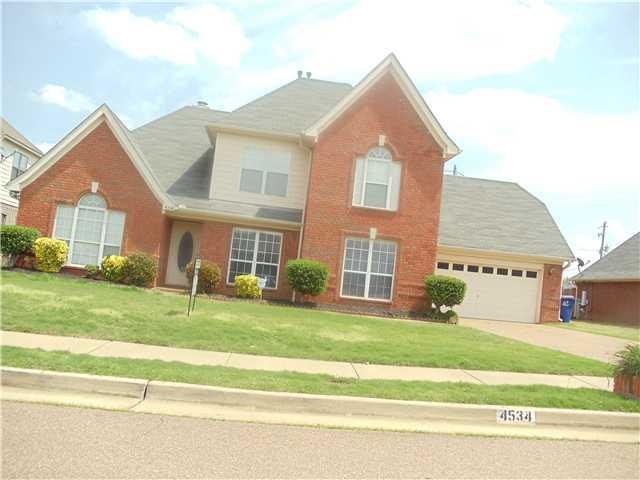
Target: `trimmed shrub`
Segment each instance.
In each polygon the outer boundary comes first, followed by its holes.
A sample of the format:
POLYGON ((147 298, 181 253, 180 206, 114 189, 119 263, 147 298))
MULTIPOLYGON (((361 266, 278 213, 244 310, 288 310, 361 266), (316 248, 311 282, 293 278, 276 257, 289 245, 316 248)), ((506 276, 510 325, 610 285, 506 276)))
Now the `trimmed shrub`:
POLYGON ((86 275, 85 276, 86 278, 95 279, 99 278, 101 271, 99 265, 89 264, 85 266, 86 275))
POLYGON ((110 255, 103 258, 102 265, 102 272, 105 279, 112 282, 122 282, 124 277, 123 270, 126 258, 124 256, 114 255, 110 255))
POLYGON ((137 252, 126 256, 122 269, 123 283, 142 287, 148 287, 152 285, 157 275, 158 269, 158 260, 153 256, 144 252, 137 252))
POLYGON ((288 260, 286 267, 287 278, 290 286, 296 291, 304 295, 316 296, 322 294, 326 289, 329 272, 328 267, 323 263, 317 261, 304 259, 288 260))
POLYGON ((13 225, 2 225, 0 228, 0 245, 1 253, 7 255, 18 255, 29 254, 33 249, 34 242, 41 235, 37 229, 28 227, 13 225))
MULTIPOLYGON (((198 278, 197 293, 211 293, 219 286, 221 279, 221 269, 217 264, 204 260, 202 260, 198 278)), ((192 284, 194 272, 194 262, 190 262, 186 268, 186 274, 190 284, 192 284)))
POLYGON ((261 298, 261 292, 258 281, 258 277, 251 275, 240 275, 235 277, 235 281, 236 293, 238 297, 245 298, 261 298))
POLYGON ((440 275, 430 275, 425 278, 425 285, 428 296, 438 312, 442 312, 442 306, 451 307, 461 304, 463 300, 466 290, 466 283, 459 279, 453 277, 440 275))
POLYGON ((46 237, 41 237, 34 241, 33 248, 37 262, 36 264, 36 268, 41 271, 53 273, 58 273, 66 261, 68 252, 68 246, 64 241, 46 237))

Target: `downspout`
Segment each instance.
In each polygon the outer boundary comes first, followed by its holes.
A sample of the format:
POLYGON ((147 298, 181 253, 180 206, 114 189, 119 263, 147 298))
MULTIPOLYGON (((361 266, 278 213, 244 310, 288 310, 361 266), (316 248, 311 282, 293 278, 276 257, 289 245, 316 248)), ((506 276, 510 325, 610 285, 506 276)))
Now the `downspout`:
MULTIPOLYGON (((302 245, 305 229, 307 205, 308 201, 309 194, 309 190, 311 175, 312 149, 304 145, 301 134, 299 138, 299 145, 302 149, 307 151, 308 159, 308 165, 307 188, 304 207, 302 213, 302 223, 299 232, 299 238, 297 252, 297 259, 301 258, 302 245)), ((296 299, 296 293, 294 289, 292 292, 292 303, 295 303, 296 299)))

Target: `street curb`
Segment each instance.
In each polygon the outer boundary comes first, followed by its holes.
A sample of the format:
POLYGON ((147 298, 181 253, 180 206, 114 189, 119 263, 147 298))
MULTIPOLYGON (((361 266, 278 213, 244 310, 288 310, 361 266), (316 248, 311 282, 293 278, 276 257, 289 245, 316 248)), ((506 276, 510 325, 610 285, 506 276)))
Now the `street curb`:
POLYGON ((23 388, 29 388, 41 390, 68 390, 89 393, 110 395, 143 399, 148 382, 147 380, 73 373, 15 368, 2 366, 0 369, 2 385, 23 388))
MULTIPOLYGON (((481 405, 381 399, 372 398, 260 391, 189 384, 49 371, 1 367, 2 385, 43 390, 67 390, 137 398, 144 401, 148 400, 182 402, 241 408, 256 411, 279 413, 298 413, 332 415, 352 417, 373 417, 404 420, 433 421, 446 421, 491 426, 496 426, 496 412, 508 406, 481 405)), ((598 428, 622 431, 640 431, 640 414, 630 413, 510 406, 507 408, 519 408, 535 411, 536 424, 516 425, 527 430, 535 427, 584 428, 598 428)))

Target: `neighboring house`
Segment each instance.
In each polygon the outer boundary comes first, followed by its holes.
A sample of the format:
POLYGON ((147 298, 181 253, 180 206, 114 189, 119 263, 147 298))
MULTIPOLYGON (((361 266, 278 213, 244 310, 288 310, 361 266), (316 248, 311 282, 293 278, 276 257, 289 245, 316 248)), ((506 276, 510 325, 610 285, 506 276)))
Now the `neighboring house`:
POLYGON ((436 272, 464 278, 470 287, 459 313, 469 317, 528 322, 557 321, 563 264, 574 257, 544 204, 516 184, 443 175, 444 163, 460 151, 446 134, 395 57, 391 54, 355 86, 301 77, 231 112, 214 111, 205 106, 185 107, 130 132, 106 105, 101 106, 61 141, 36 166, 10 184, 21 196, 19 221, 70 243, 69 268, 99 263, 103 255, 144 250, 160 258, 159 284, 186 285, 185 265, 197 254, 220 265, 223 272, 222 292, 232 293, 235 275, 253 273, 266 279, 265 298, 291 299, 292 293, 286 281, 285 262, 300 257, 324 261, 331 270, 327 291, 316 299, 321 304, 340 304, 348 308, 417 312, 426 308, 424 276, 436 272))
POLYGON ((18 208, 18 200, 10 195, 9 191, 5 186, 8 182, 24 172, 34 162, 40 158, 43 154, 39 149, 9 123, 4 118, 0 118, 1 139, 0 148, 0 201, 1 205, 0 212, 2 224, 15 224, 18 208))
POLYGON ((611 323, 626 323, 640 326, 640 231, 580 273, 572 278, 577 287, 577 297, 579 318, 592 321, 611 323))

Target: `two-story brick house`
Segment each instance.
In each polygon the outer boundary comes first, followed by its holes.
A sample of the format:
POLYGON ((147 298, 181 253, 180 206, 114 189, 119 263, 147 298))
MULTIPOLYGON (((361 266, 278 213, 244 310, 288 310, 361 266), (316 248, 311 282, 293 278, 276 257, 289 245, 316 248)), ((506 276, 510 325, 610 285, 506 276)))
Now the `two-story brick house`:
POLYGON ((64 138, 37 165, 10 185, 22 196, 18 223, 37 227, 42 232, 69 242, 69 268, 99 263, 104 255, 144 250, 158 256, 160 264, 159 284, 186 285, 185 266, 197 254, 220 265, 224 276, 222 291, 232 293, 235 275, 251 272, 266 279, 265 297, 289 299, 292 295, 283 270, 288 259, 309 257, 328 263, 331 273, 328 288, 317 302, 413 312, 426 308, 423 278, 434 271, 464 278, 470 289, 459 312, 470 317, 532 322, 557 320, 563 263, 573 255, 544 204, 516 184, 443 175, 444 163, 460 151, 446 134, 395 57, 390 55, 355 86, 297 76, 296 80, 231 112, 212 111, 205 104, 180 109, 130 132, 104 104, 64 138))

